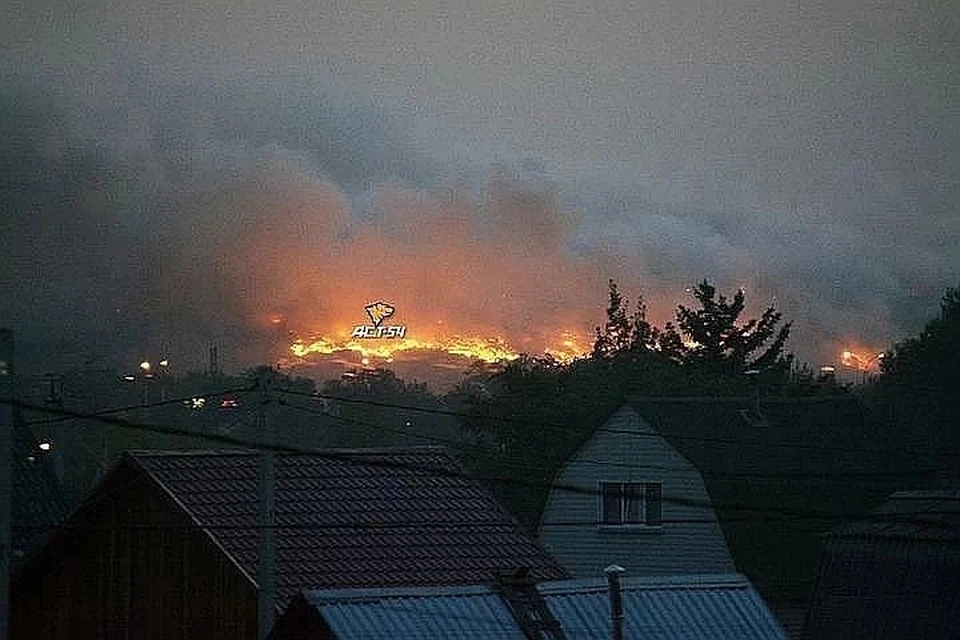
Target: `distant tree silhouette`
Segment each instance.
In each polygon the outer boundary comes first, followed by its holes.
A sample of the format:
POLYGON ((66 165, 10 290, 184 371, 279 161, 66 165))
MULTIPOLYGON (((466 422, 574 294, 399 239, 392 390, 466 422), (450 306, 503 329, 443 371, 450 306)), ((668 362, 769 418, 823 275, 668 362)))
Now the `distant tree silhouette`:
POLYGON ((625 355, 657 355, 683 365, 698 365, 721 373, 738 374, 748 369, 789 368, 791 356, 784 356, 784 348, 790 334, 791 323, 780 324, 783 316, 772 307, 767 308, 758 319, 742 319, 746 296, 741 289, 731 298, 718 294, 716 288, 704 279, 692 291, 699 304, 699 309, 678 305, 675 322, 668 322, 662 330, 647 322, 645 301, 639 296, 635 313, 629 314, 627 302, 614 281, 610 279, 605 324, 596 328, 596 338, 592 354, 593 359, 609 359, 625 355))
MULTIPOLYGON (((705 281, 694 290, 702 309, 678 308, 676 323, 667 323, 661 331, 647 320, 645 301, 639 296, 633 310, 613 279, 608 284, 605 323, 596 327, 596 339, 590 357, 563 364, 549 358, 525 356, 503 365, 494 373, 477 373, 445 398, 464 414, 460 421, 466 431, 475 437, 487 452, 472 449, 466 458, 472 468, 489 477, 508 477, 549 484, 556 470, 625 399, 631 396, 746 395, 755 383, 743 374, 745 367, 776 367, 790 361, 782 355, 791 325, 778 326, 782 316, 771 308, 756 319, 743 320, 744 303, 742 291, 729 301, 705 281)), ((491 487, 525 524, 535 526, 547 492, 505 484, 491 487)))
POLYGON ((608 305, 606 310, 607 320, 603 326, 596 327, 596 336, 592 356, 596 358, 609 358, 628 352, 638 354, 655 350, 659 331, 646 320, 646 306, 642 296, 638 297, 636 310, 632 315, 628 311, 628 303, 619 291, 616 282, 611 279, 608 283, 608 305))
POLYGON ((881 374, 877 391, 886 416, 892 419, 912 441, 921 442, 940 448, 960 448, 960 429, 958 429, 956 399, 960 391, 960 289, 951 288, 943 295, 938 316, 928 322, 920 334, 896 344, 881 360, 881 374))
MULTIPOLYGON (((789 365, 782 352, 790 335, 791 323, 787 322, 778 328, 783 316, 771 306, 766 309, 759 318, 744 320, 741 317, 745 308, 745 295, 742 288, 730 299, 723 295, 718 295, 716 288, 705 280, 693 288, 692 292, 701 307, 696 310, 679 304, 676 317, 679 330, 688 340, 682 341, 681 360, 686 364, 704 364, 729 373, 738 373, 748 369, 768 369, 780 365, 789 365)), ((669 336, 670 349, 675 349, 676 338, 669 336)))

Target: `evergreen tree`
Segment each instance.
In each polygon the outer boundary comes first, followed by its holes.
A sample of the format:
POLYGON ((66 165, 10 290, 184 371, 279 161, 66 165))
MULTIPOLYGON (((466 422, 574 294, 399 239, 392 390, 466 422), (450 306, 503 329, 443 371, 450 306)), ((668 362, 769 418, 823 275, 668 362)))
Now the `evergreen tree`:
MULTIPOLYGON (((783 351, 791 329, 791 322, 778 327, 783 316, 772 307, 768 307, 760 317, 743 321, 741 317, 745 308, 745 294, 741 288, 732 299, 717 294, 717 289, 704 279, 692 291, 701 308, 693 309, 679 304, 676 317, 679 330, 688 339, 682 342, 681 361, 687 364, 700 364, 728 373, 739 373, 749 369, 767 369, 780 366, 788 368, 789 358, 784 358, 783 351)), ((670 335, 670 349, 676 350, 676 336, 670 335)))
POLYGON ((656 347, 659 331, 648 322, 646 316, 647 307, 642 296, 638 297, 636 311, 632 314, 628 314, 628 302, 619 291, 616 282, 612 278, 608 283, 608 305, 606 311, 607 320, 603 327, 596 327, 596 336, 592 356, 596 358, 611 358, 625 353, 639 354, 653 351, 656 347))
MULTIPOLYGON (((942 299, 939 315, 928 323, 918 337, 903 340, 882 358, 878 393, 886 415, 892 418, 909 440, 946 448, 960 448, 960 431, 956 417, 955 399, 960 391, 960 289, 949 289, 942 299)), ((956 459, 950 459, 951 466, 956 466, 956 459)))

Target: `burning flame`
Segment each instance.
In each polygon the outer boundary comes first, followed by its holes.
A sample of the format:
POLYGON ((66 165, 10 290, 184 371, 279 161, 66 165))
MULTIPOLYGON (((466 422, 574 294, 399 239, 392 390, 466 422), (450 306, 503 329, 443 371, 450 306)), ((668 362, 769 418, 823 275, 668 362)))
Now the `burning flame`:
MULTIPOLYGON (((456 336, 426 340, 409 337, 398 339, 361 340, 346 338, 339 339, 317 335, 307 339, 297 338, 290 347, 290 351, 299 358, 306 358, 312 355, 332 355, 339 352, 350 351, 360 354, 364 358, 378 358, 390 361, 400 353, 414 351, 434 351, 490 363, 516 360, 521 353, 511 346, 507 340, 500 336, 488 337, 474 336, 456 336)), ((570 331, 561 333, 556 347, 548 347, 543 351, 561 362, 566 363, 585 355, 588 351, 576 334, 570 331)))

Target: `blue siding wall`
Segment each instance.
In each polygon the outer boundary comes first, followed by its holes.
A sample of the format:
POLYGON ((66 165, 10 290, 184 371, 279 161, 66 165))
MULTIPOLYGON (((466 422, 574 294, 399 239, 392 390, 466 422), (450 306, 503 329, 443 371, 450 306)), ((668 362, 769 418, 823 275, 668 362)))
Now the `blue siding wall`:
POLYGON ((709 503, 709 497, 700 473, 629 407, 620 409, 564 467, 557 476, 556 483, 586 489, 589 493, 554 490, 549 497, 538 532, 539 542, 575 577, 602 577, 604 567, 616 563, 628 570, 628 575, 657 575, 727 573, 735 571, 724 537, 712 508, 671 502, 672 497, 704 504, 709 503), (599 499, 597 495, 601 481, 662 482, 663 499, 662 527, 607 527, 599 525, 599 499))

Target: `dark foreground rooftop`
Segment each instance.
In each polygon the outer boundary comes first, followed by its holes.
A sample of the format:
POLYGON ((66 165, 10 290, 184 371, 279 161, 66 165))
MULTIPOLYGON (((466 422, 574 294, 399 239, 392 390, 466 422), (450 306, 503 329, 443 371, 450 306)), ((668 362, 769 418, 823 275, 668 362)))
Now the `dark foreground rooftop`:
MULTIPOLYGON (((608 640, 611 636, 610 598, 605 578, 546 582, 537 584, 531 598, 512 599, 497 587, 449 587, 430 589, 309 590, 299 596, 276 628, 276 639, 305 638, 320 640, 373 640, 379 638, 419 638, 423 640, 465 640, 477 638, 497 638, 501 640, 527 640, 519 619, 529 619, 520 608, 546 604, 541 614, 532 617, 540 620, 552 618, 557 624, 549 635, 542 631, 535 637, 586 640, 608 640)), ((624 631, 626 639, 661 640, 781 640, 785 636, 753 587, 739 574, 670 578, 628 578, 623 581, 624 631)))
MULTIPOLYGON (((527 566, 538 579, 567 578, 566 572, 529 537, 486 489, 471 479, 452 454, 442 448, 422 447, 401 449, 337 450, 306 454, 278 454, 276 463, 277 587, 281 604, 301 588, 486 584, 493 581, 497 573, 527 566)), ((257 574, 258 525, 258 454, 244 451, 192 452, 131 452, 127 459, 144 472, 255 582, 257 574)))

